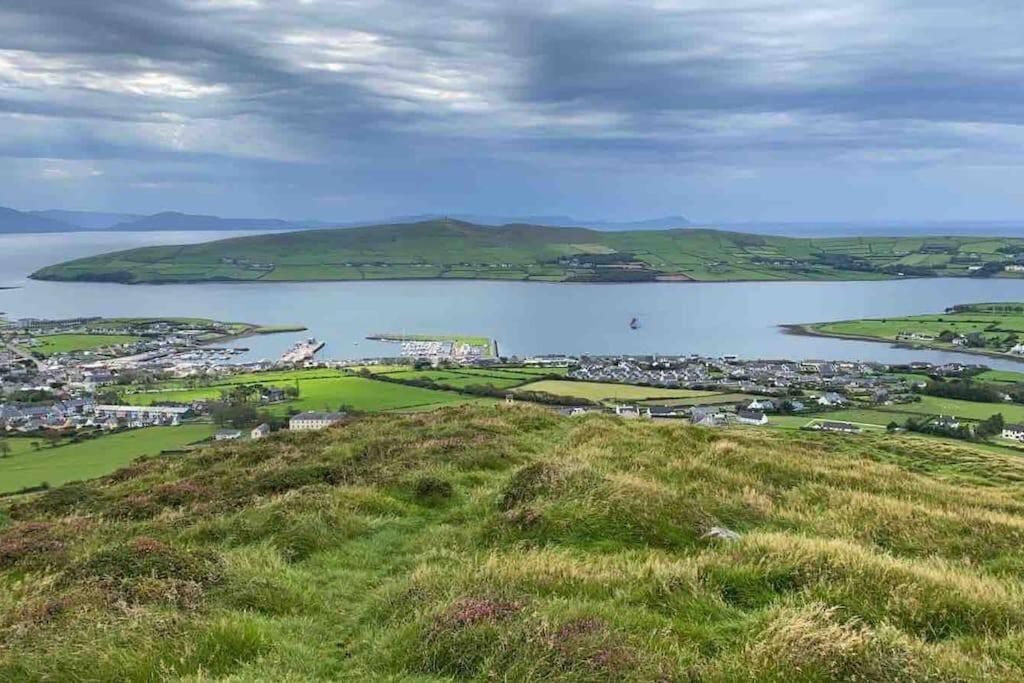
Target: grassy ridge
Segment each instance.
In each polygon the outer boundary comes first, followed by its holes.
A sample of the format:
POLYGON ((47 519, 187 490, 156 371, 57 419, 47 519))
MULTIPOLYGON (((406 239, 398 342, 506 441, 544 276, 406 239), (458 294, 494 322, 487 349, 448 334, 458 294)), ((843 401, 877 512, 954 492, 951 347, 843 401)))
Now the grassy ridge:
POLYGON ((766 236, 698 229, 656 231, 603 232, 584 229, 518 225, 490 227, 440 220, 412 224, 375 226, 366 228, 306 231, 235 238, 196 245, 148 247, 85 258, 41 269, 32 276, 39 279, 108 281, 125 283, 417 279, 430 278, 623 282, 665 280, 821 280, 874 279, 912 275, 968 276, 972 264, 1004 261, 1010 257, 999 249, 1024 244, 1024 240, 968 237, 904 238, 888 237, 815 239, 766 236))
POLYGON ((536 408, 452 408, 415 416, 376 416, 324 433, 279 436, 265 442, 221 445, 189 456, 141 462, 100 481, 71 485, 14 505, 0 540, 0 668, 2 680, 216 678, 239 680, 713 680, 1012 680, 1024 677, 1024 585, 1021 581, 1024 463, 966 447, 890 438, 728 431, 622 421, 602 415, 570 420, 536 408), (741 533, 735 543, 703 537, 716 524, 741 533))

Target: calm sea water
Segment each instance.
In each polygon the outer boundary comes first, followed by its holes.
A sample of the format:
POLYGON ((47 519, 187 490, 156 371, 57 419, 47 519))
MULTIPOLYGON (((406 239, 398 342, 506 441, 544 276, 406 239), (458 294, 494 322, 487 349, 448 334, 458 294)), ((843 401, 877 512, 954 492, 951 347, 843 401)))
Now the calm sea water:
MULTIPOLYGON (((428 281, 130 286, 99 283, 74 284, 30 281, 26 276, 39 267, 77 257, 145 245, 199 242, 243 233, 104 233, 0 235, 0 285, 18 288, 0 291, 0 309, 10 317, 139 316, 195 316, 269 324, 299 323, 308 326, 308 333, 273 335, 242 340, 249 359, 274 358, 295 340, 311 335, 327 341, 325 357, 354 358, 394 354, 395 346, 367 341, 365 336, 377 332, 480 334, 498 339, 503 354, 580 353, 736 354, 748 358, 808 358, 876 360, 889 362, 970 360, 975 357, 949 353, 900 350, 881 344, 785 335, 777 328, 779 324, 934 312, 956 303, 1024 300, 1024 281, 945 279, 871 282, 579 285, 491 282, 428 281), (635 316, 641 319, 641 329, 629 330, 628 321, 635 316)), ((1024 370, 1024 364, 985 358, 990 366, 1024 370)))

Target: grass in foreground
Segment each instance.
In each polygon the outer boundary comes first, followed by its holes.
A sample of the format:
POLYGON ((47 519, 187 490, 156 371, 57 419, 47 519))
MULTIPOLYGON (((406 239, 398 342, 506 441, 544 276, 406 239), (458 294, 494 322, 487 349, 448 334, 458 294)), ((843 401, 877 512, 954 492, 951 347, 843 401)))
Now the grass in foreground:
POLYGON ((141 456, 155 455, 164 450, 178 449, 209 437, 215 429, 209 425, 183 425, 178 427, 156 427, 103 436, 76 444, 70 443, 51 448, 41 439, 27 438, 11 438, 7 441, 12 447, 11 456, 0 459, 0 493, 8 493, 40 485, 45 482, 56 486, 72 481, 105 475, 141 456), (35 449, 36 442, 42 447, 35 449))
POLYGON ((770 431, 713 431, 596 416, 570 420, 536 408, 449 408, 416 416, 373 416, 325 433, 286 435, 253 444, 226 444, 181 457, 144 460, 99 481, 70 485, 14 505, 0 544, 0 679, 379 680, 786 680, 1012 680, 1024 677, 1024 552, 1019 541, 1024 525, 1024 463, 966 447, 893 437, 838 437, 770 431), (736 543, 703 537, 716 524, 741 533, 736 543))

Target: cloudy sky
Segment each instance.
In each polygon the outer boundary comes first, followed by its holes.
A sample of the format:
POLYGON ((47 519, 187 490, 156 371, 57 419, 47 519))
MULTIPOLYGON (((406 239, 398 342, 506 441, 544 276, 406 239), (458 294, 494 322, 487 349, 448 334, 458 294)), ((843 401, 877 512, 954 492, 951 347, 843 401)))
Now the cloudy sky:
POLYGON ((354 219, 425 212, 558 213, 590 218, 631 219, 678 213, 704 220, 876 220, 1012 219, 1024 216, 1024 5, 1017 0, 792 0, 652 0, 648 2, 493 0, 1 0, 0 16, 0 204, 26 209, 51 207, 149 212, 168 209, 236 216, 354 219))

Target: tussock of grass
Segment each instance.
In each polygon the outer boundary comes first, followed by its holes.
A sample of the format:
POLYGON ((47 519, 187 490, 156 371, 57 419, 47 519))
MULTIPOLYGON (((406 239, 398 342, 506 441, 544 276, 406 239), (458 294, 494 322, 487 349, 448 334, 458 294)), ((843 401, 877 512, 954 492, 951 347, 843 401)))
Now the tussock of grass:
POLYGON ((146 460, 99 480, 71 484, 8 504, 0 529, 0 680, 209 680, 407 679, 811 681, 823 680, 934 681, 1024 679, 1024 463, 962 446, 941 444, 932 455, 915 439, 718 431, 591 417, 567 420, 540 409, 485 407, 403 416, 372 416, 324 433, 282 435, 254 444, 221 444, 193 454, 146 460), (726 526, 742 536, 733 542, 704 537, 711 526, 726 526))

